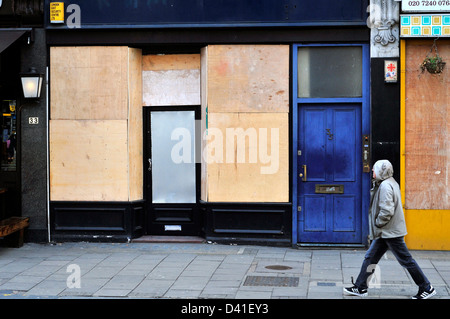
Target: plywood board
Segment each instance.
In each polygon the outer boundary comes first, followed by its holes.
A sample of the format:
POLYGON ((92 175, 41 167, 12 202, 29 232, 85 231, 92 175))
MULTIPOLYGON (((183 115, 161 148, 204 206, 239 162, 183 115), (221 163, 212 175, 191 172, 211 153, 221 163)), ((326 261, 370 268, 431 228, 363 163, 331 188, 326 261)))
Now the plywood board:
POLYGON ((143 56, 143 71, 158 71, 175 70, 179 70, 200 69, 200 54, 173 54, 171 55, 147 55, 143 56))
POLYGON ((127 105, 128 65, 128 47, 113 47, 104 46, 100 47, 50 47, 50 62, 51 119, 90 119, 95 120, 126 119, 128 114, 127 105))
POLYGON ((207 52, 208 82, 207 92, 208 96, 208 111, 215 112, 289 112, 289 46, 285 45, 210 45, 207 52))
POLYGON ((129 197, 128 188, 128 167, 127 120, 50 120, 50 200, 55 201, 127 201, 129 197))
MULTIPOLYGON (((450 209, 450 202, 449 198, 450 192, 449 178, 450 162, 450 96, 449 92, 450 78, 447 67, 441 75, 432 75, 427 72, 421 73, 419 66, 430 50, 433 40, 417 42, 407 41, 406 52, 406 86, 405 151, 405 209, 450 209)), ((438 41, 438 51, 445 61, 450 61, 450 44, 446 41, 438 41)))
POLYGON ((52 184, 51 191, 52 200, 93 200, 106 201, 139 200, 143 199, 142 75, 142 50, 122 47, 59 47, 51 49, 51 86, 52 90, 51 109, 52 128, 50 136, 52 164, 50 170, 52 184), (88 149, 83 149, 85 140, 90 141, 88 149), (76 152, 86 153, 85 157, 81 156, 76 152), (112 127, 117 124, 117 128, 112 127))
POLYGON ((128 109, 129 113, 128 118, 128 130, 129 174, 129 197, 130 201, 143 199, 143 122, 142 99, 142 51, 139 49, 134 49, 130 48, 128 52, 128 109))
POLYGON ((289 158, 288 113, 208 113, 208 141, 207 146, 204 150, 204 159, 207 165, 207 196, 209 202, 289 202, 289 158))

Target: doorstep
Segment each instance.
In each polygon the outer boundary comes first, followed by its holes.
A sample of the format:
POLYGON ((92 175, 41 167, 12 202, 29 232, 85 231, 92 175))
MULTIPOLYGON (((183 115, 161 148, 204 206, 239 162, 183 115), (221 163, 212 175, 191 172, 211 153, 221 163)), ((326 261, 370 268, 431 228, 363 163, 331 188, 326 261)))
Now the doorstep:
POLYGON ((131 242, 134 243, 205 243, 206 241, 204 238, 196 236, 160 236, 150 235, 146 235, 141 237, 133 239, 131 242))

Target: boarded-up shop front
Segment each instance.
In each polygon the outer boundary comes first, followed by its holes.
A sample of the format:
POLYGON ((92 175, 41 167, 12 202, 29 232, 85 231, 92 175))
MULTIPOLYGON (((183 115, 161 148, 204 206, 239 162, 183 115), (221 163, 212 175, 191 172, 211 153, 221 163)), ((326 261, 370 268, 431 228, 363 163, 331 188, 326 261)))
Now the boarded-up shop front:
MULTIPOLYGON (((51 47, 52 100, 50 126, 50 198, 53 203, 54 231, 83 231, 87 238, 97 232, 103 218, 108 216, 108 227, 104 227, 104 240, 112 228, 124 237, 131 226, 131 236, 142 234, 162 235, 167 234, 201 235, 205 213, 200 207, 200 202, 209 208, 206 203, 271 203, 289 203, 289 45, 215 45, 202 48, 201 54, 142 55, 142 50, 120 46, 116 47, 51 47), (73 225, 74 219, 80 221, 79 226, 73 225)), ((237 230, 249 232, 257 231, 253 218, 242 219, 237 216, 246 210, 253 216, 263 217, 264 211, 245 207, 235 210, 210 208, 208 212, 214 232, 230 230, 230 219, 237 220, 237 230)), ((277 218, 278 224, 270 225, 273 233, 281 233, 284 222, 283 210, 268 211, 277 218)))
MULTIPOLYGON (((319 5, 313 0, 293 1, 266 0, 257 3, 235 0, 224 2, 208 1, 176 1, 176 7, 165 1, 109 2, 111 6, 102 6, 100 2, 73 0, 73 15, 58 26, 46 21, 50 78, 50 197, 51 237, 56 240, 93 240, 128 241, 145 236, 196 236, 210 241, 260 243, 287 245, 309 240, 297 233, 299 223, 308 211, 307 204, 300 209, 298 185, 302 183, 297 138, 306 136, 299 128, 298 107, 323 106, 331 120, 336 113, 342 123, 351 119, 353 130, 325 127, 317 133, 325 142, 332 134, 335 138, 326 145, 353 145, 343 151, 351 150, 347 167, 351 177, 343 176, 340 164, 345 161, 341 157, 333 159, 333 166, 339 167, 341 180, 356 177, 357 200, 349 199, 348 184, 343 193, 309 194, 330 200, 337 198, 336 210, 327 209, 321 214, 328 220, 324 224, 346 234, 352 227, 352 243, 364 244, 366 230, 362 211, 369 194, 361 195, 364 188, 361 158, 362 134, 369 134, 369 93, 367 1, 355 2, 350 0, 319 5), (356 58, 344 52, 344 57, 351 65, 355 60, 356 70, 346 68, 360 80, 355 93, 328 97, 313 96, 307 101, 296 94, 298 85, 309 77, 311 85, 318 85, 322 79, 294 66, 303 47, 323 47, 332 57, 346 49, 356 53, 356 58), (81 11, 80 28, 76 23, 78 6, 81 11)), ((313 243, 340 244, 341 240, 323 238, 321 230, 316 229, 318 240, 313 243)), ((329 76, 338 84, 340 71, 329 76)), ((311 49, 311 61, 320 54, 311 49)), ((312 149, 316 140, 307 140, 312 149)))
POLYGON ((450 102, 449 89, 450 79, 448 65, 450 58, 450 40, 442 39, 435 42, 434 39, 410 39, 402 41, 403 80, 402 85, 402 159, 402 169, 401 186, 403 190, 404 204, 408 233, 405 240, 411 249, 450 250, 450 237, 449 233, 450 225, 449 175, 450 151, 449 139, 450 125, 450 102), (437 47, 437 52, 447 64, 442 73, 433 74, 420 67, 427 56, 435 56, 434 43, 437 47))

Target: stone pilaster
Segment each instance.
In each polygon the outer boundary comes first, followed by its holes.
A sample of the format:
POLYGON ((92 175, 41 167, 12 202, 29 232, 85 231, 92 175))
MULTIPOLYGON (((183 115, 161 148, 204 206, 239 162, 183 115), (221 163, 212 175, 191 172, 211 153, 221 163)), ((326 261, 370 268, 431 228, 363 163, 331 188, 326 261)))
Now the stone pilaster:
POLYGON ((368 20, 368 25, 371 29, 371 58, 384 57, 399 57, 399 15, 401 2, 397 0, 371 0, 368 10, 370 13, 368 20))

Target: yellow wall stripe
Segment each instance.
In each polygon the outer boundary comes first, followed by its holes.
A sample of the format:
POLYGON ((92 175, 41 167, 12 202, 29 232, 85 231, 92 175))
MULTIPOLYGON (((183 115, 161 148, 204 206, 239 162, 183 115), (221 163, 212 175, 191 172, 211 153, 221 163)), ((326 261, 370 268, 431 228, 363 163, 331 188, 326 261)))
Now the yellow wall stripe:
POLYGON ((406 126, 405 128, 406 117, 405 119, 406 113, 405 107, 406 99, 406 41, 401 39, 400 44, 400 186, 402 197, 402 202, 405 206, 405 166, 406 166, 405 142, 406 126))

